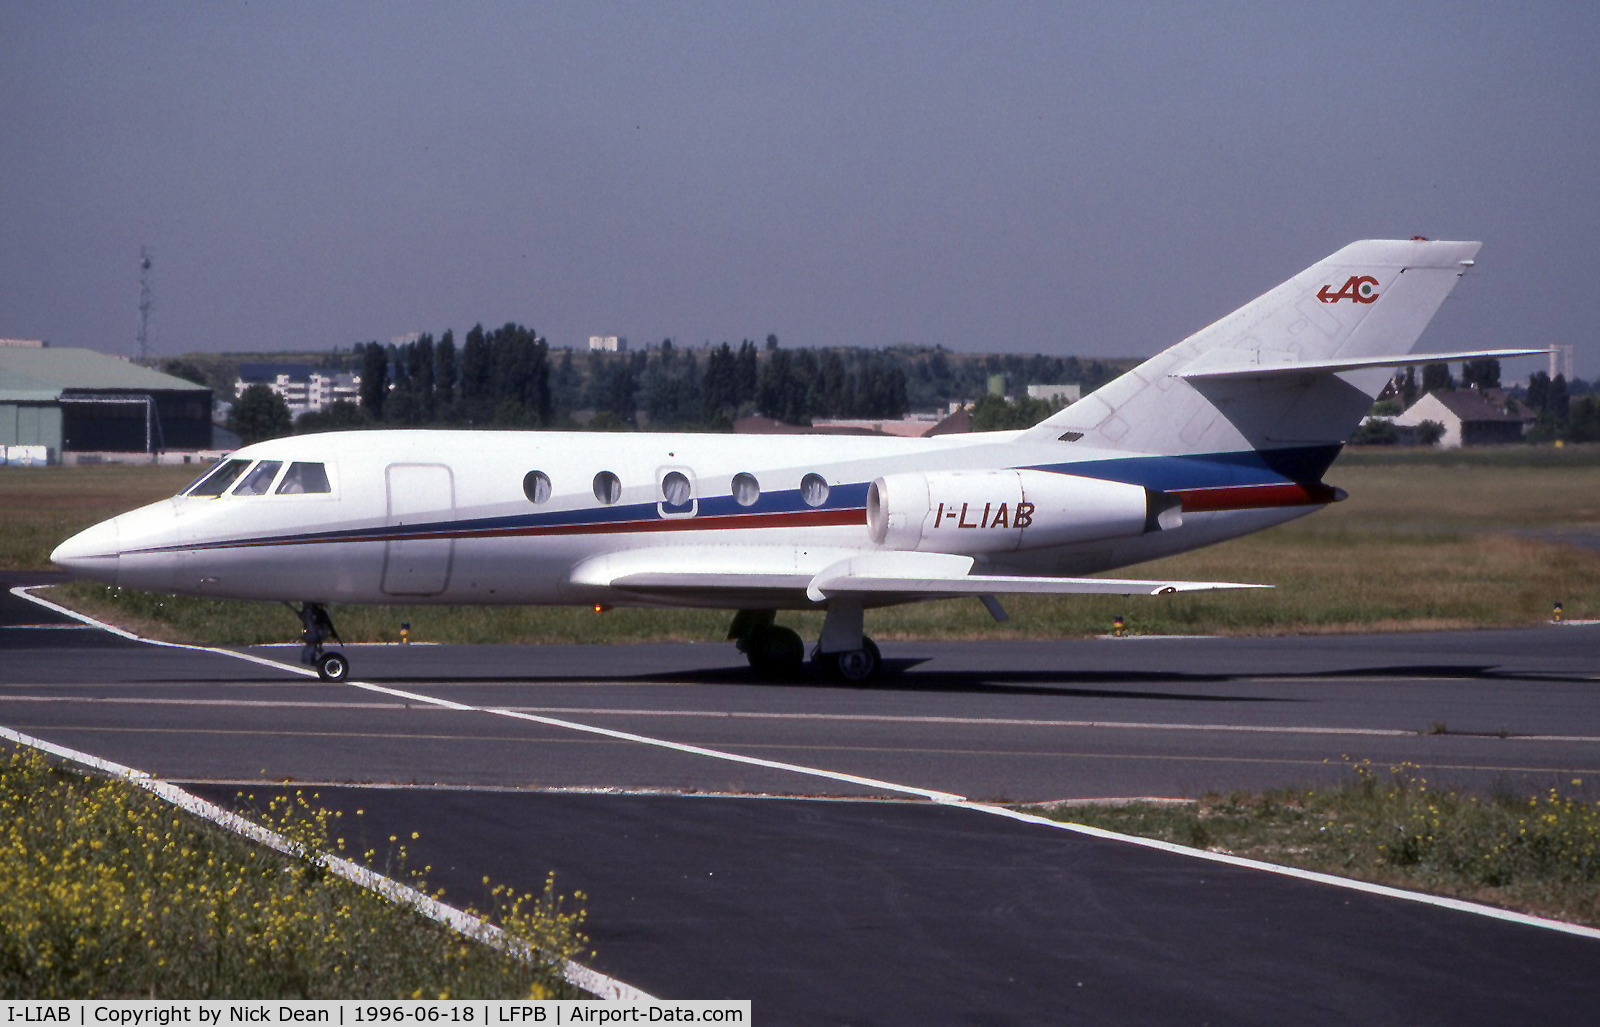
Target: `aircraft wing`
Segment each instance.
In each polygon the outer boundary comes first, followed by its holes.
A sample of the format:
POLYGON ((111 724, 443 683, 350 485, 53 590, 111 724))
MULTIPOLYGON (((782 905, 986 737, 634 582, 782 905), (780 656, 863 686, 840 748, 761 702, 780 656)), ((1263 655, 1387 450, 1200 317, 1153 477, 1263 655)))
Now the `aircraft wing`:
POLYGON ((587 560, 572 571, 568 580, 575 585, 604 587, 645 594, 724 594, 731 598, 766 592, 802 593, 819 604, 831 597, 854 594, 881 601, 1015 594, 1155 595, 1186 591, 1272 587, 1254 584, 1156 579, 1079 578, 973 574, 973 557, 939 553, 884 551, 846 556, 815 572, 805 569, 793 551, 777 547, 731 547, 725 550, 710 548, 699 551, 648 548, 627 551, 587 560))
POLYGON ((815 575, 807 587, 807 596, 818 603, 835 596, 854 593, 878 597, 899 596, 910 598, 952 597, 965 595, 1042 594, 1157 595, 1185 591, 1272 587, 1258 584, 1137 579, 1049 577, 970 574, 974 561, 971 557, 946 554, 884 551, 852 557, 834 564, 815 575))

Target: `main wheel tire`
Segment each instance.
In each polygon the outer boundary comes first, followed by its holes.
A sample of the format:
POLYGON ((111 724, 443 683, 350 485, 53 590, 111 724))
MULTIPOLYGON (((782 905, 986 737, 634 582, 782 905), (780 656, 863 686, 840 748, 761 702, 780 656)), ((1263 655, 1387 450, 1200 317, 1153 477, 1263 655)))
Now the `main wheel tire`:
POLYGON ((851 684, 865 683, 875 678, 881 670, 881 654, 875 643, 869 638, 863 637, 862 649, 817 655, 816 660, 824 671, 833 678, 851 684))
POLYGON ((343 681, 348 676, 349 666, 347 659, 341 653, 325 653, 316 662, 316 668, 319 675, 324 681, 338 682, 343 681))
POLYGON ((747 657, 751 667, 764 676, 787 676, 797 671, 804 662, 804 644, 799 635, 791 629, 779 626, 768 626, 757 631, 749 638, 746 648, 747 657))

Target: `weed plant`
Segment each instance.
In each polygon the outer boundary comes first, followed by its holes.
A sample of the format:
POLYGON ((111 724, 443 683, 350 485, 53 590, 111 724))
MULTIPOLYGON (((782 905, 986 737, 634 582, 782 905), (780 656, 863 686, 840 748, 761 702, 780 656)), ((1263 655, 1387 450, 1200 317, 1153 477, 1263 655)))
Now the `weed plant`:
POLYGON ((1196 805, 1180 807, 1139 803, 1109 807, 1063 807, 1049 811, 1053 818, 1312 870, 1474 900, 1572 922, 1600 925, 1600 803, 1565 796, 1557 789, 1530 796, 1501 793, 1484 797, 1430 783, 1414 765, 1404 764, 1384 771, 1359 761, 1342 784, 1323 790, 1304 788, 1205 796, 1196 805))
MULTIPOLYGON (((207 999, 473 997, 582 997, 561 979, 560 963, 583 949, 582 912, 569 909, 548 880, 542 896, 493 890, 494 918, 515 942, 545 956, 531 961, 451 931, 417 913, 329 873, 318 856, 343 853, 339 820, 299 792, 272 800, 261 819, 290 842, 297 856, 285 856, 192 817, 125 781, 70 774, 30 751, 0 758, 0 996, 9 999, 118 998, 207 999)), ((386 873, 426 892, 422 871, 412 873, 402 844, 389 855, 386 873)))

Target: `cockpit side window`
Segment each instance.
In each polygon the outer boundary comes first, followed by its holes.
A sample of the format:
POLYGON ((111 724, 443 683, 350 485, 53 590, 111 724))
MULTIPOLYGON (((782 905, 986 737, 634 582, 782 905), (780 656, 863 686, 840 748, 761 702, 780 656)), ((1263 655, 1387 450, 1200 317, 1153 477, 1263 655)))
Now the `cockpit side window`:
POLYGON ((181 494, 190 497, 218 497, 234 483, 250 464, 250 460, 238 459, 230 459, 219 464, 203 476, 181 494))
POLYGON ((319 462, 292 462, 275 493, 280 495, 301 494, 326 494, 332 491, 324 464, 319 462))
POLYGON ((267 461, 259 461, 233 491, 233 496, 255 496, 267 494, 282 465, 282 461, 267 461))

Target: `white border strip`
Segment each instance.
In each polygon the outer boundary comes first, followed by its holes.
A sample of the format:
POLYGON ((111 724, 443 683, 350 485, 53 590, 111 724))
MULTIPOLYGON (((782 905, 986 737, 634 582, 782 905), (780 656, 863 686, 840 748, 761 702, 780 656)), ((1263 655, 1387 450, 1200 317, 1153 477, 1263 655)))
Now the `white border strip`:
MULTIPOLYGON (((304 853, 278 833, 139 770, 0 726, 0 738, 79 764, 131 783, 190 813, 276 851, 300 858, 304 853)), ((328 853, 310 857, 333 873, 388 900, 407 907, 467 937, 528 959, 531 953, 494 924, 351 861, 328 853)), ((567 982, 604 1000, 626 1002, 657 1002, 654 996, 571 960, 564 960, 561 974, 567 982)))
MULTIPOLYGON (((511 710, 475 706, 363 682, 345 681, 346 685, 457 711, 487 713, 707 757, 883 789, 924 798, 940 804, 1103 839, 1373 895, 1407 901, 1600 941, 1600 929, 1529 915, 1469 901, 1431 895, 1111 831, 1079 824, 1065 823, 995 805, 972 801, 959 795, 811 767, 763 759, 511 710)), ((135 641, 217 653, 302 674, 316 674, 310 670, 224 649, 148 640, 33 596, 25 586, 11 589, 11 593, 135 641)), ((0 727, 0 735, 12 734, 0 727)))

